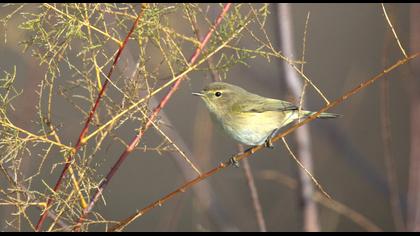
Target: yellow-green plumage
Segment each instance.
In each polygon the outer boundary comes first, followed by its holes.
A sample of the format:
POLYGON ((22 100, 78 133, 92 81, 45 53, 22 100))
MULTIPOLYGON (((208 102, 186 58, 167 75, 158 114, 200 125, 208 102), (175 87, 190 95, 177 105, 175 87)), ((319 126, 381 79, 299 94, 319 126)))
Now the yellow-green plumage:
MULTIPOLYGON (((299 116, 298 107, 288 102, 280 100, 263 97, 249 92, 237 86, 231 84, 220 82, 209 83, 200 93, 194 93, 202 98, 211 113, 213 120, 223 128, 228 134, 236 140, 244 144, 251 145, 258 145, 264 143, 271 134, 276 130, 298 119, 299 117, 304 118, 312 114, 310 111, 301 111, 299 116)), ((331 113, 322 113, 320 118, 331 118, 339 116, 331 113)))

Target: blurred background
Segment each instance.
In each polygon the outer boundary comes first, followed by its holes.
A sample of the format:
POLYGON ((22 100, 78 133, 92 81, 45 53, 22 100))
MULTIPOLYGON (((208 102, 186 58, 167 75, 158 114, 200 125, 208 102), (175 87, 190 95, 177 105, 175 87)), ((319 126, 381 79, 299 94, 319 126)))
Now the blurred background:
MULTIPOLYGON (((420 229, 420 198, 417 194, 419 185, 420 141, 419 59, 414 60, 385 75, 381 80, 352 97, 330 111, 344 116, 338 119, 316 120, 308 124, 311 156, 313 165, 311 172, 333 199, 329 201, 314 188, 315 216, 319 231, 415 231, 420 229)), ((267 14, 264 26, 266 37, 256 23, 250 25, 249 31, 269 40, 274 48, 293 60, 301 60, 303 39, 306 25, 305 57, 304 72, 331 102, 354 87, 378 74, 404 57, 385 18, 381 4, 287 4, 290 17, 290 35, 295 48, 285 49, 281 25, 282 16, 279 4, 266 4, 267 14)), ((229 167, 208 178, 141 217, 126 227, 127 231, 260 231, 249 187, 242 161, 239 168, 229 167)), ((163 141, 162 135, 152 126, 142 139, 137 149, 131 153, 108 185, 90 217, 93 220, 119 221, 157 200, 197 175, 171 146, 163 141)), ((204 103, 192 95, 214 79, 210 70, 197 70, 190 73, 159 115, 159 127, 182 150, 201 172, 208 171, 238 152, 238 144, 213 126, 204 103)), ((301 198, 299 168, 281 141, 274 143, 274 149, 264 149, 252 155, 248 160, 255 182, 262 214, 267 231, 308 231, 301 198)), ((13 100, 13 109, 7 108, 7 116, 16 126, 34 133, 40 132, 40 115, 48 103, 39 93, 50 76, 48 63, 40 63, 41 57, 34 53, 35 44, 24 52, 24 41, 30 41, 36 34, 19 26, 31 16, 16 13, 3 25, 0 47, 0 70, 11 72, 16 67, 15 87, 23 93, 13 100)), ((54 86, 51 120, 56 126, 61 143, 74 146, 95 97, 77 86, 84 86, 77 81, 85 75, 95 86, 96 80, 66 65, 75 64, 83 68, 85 61, 81 53, 85 49, 82 37, 72 41, 66 52, 71 63, 61 59, 54 86)), ((244 59, 244 63, 235 63, 216 77, 260 95, 299 103, 299 98, 290 91, 286 77, 284 59, 256 56, 244 59)), ((1 161, 3 168, 20 167, 10 172, 42 201, 46 199, 42 194, 50 194, 46 187, 54 185, 63 167, 63 153, 55 148, 43 159, 47 145, 34 145, 19 153, 20 161, 9 160, 3 148, 1 161)), ((89 178, 98 182, 105 176, 129 142, 137 133, 141 120, 127 117, 127 122, 119 124, 103 142, 98 150, 93 151, 95 146, 87 146, 81 153, 92 151, 89 174, 89 178)), ((403 47, 409 56, 420 51, 419 4, 385 4, 388 15, 403 47)), ((7 193, 12 188, 2 172, 0 182, 2 204, 0 208, 0 230, 5 231, 32 231, 28 218, 35 226, 41 211, 36 207, 27 207, 24 214, 16 216, 17 208, 7 204, 7 193)), ((136 72, 136 64, 143 55, 133 39, 124 51, 112 79, 120 88, 129 90, 130 86, 123 80, 136 72)), ((123 96, 111 85, 98 112, 105 117, 112 117, 111 106, 125 107, 123 96)), ((163 78, 171 75, 170 69, 162 67, 162 55, 157 56, 152 49, 146 53, 149 68, 159 68, 159 79, 151 80, 151 87, 155 88, 169 80, 163 78)), ((168 15, 168 25, 194 39, 195 35, 182 16, 183 10, 176 10, 168 15)), ((316 111, 325 106, 325 102, 311 86, 307 86, 305 94, 305 109, 316 111)), ((109 31, 122 41, 134 21, 127 20, 114 25, 109 31)), ((197 4, 212 23, 222 9, 220 4, 197 4)), ((258 45, 248 34, 233 46, 255 50, 258 45)), ((111 62, 118 47, 108 40, 102 52, 111 62)), ((291 149, 299 157, 299 142, 294 132, 286 137, 291 149)), ((3 20, 20 6, 4 4, 0 9, 0 15, 3 20)), ((46 9, 37 4, 27 4, 20 11, 37 13, 46 9)), ((166 88, 147 103, 149 111, 155 107, 168 89, 166 88)), ((196 47, 183 43, 180 48, 188 59, 196 47)), ((208 31, 209 24, 198 15, 201 37, 208 31)), ((89 225, 89 230, 105 230, 104 223, 89 225)), ((232 7, 231 12, 238 11, 249 12, 250 6, 245 4, 242 8, 232 7)), ((110 19, 103 18, 94 23, 100 27, 110 19)), ((64 185, 67 190, 72 185, 68 176, 64 185)), ((166 4, 155 4, 155 9, 171 6, 166 4)), ((102 73, 107 74, 110 64, 105 64, 102 73)), ((98 124, 104 124, 109 118, 97 119, 98 124)), ((147 94, 142 89, 135 101, 147 94)), ((251 4, 257 9, 263 8, 263 4, 251 4)), ((140 4, 133 4, 133 9, 140 10, 140 4)), ((99 65, 107 61, 98 57, 99 65)), ((56 205, 51 209, 58 211, 60 206, 56 205)), ((90 186, 90 197, 95 188, 90 186)), ((48 219, 44 225, 49 225, 52 221, 48 219)), ((57 8, 66 9, 58 3, 57 8)), ((219 56, 212 62, 217 64, 219 56)))

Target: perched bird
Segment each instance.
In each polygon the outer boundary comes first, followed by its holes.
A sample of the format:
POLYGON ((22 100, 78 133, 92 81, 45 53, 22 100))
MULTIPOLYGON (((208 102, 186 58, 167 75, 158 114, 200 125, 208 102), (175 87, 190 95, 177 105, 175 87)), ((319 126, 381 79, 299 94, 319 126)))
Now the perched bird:
MULTIPOLYGON (((315 113, 310 111, 299 110, 297 106, 289 102, 270 98, 263 97, 247 91, 240 87, 228 83, 220 82, 214 82, 209 84, 198 93, 193 93, 193 95, 200 96, 205 103, 214 121, 221 126, 226 133, 236 140, 243 144, 250 145, 259 145, 265 143, 267 147, 272 147, 271 139, 279 129, 300 118, 303 119, 315 113)), ((340 116, 332 113, 321 113, 319 118, 334 118, 340 116)))

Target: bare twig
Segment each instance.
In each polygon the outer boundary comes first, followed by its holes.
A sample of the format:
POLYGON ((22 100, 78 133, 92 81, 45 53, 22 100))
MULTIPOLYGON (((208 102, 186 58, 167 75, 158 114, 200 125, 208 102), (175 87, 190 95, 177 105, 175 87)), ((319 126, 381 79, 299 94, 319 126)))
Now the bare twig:
POLYGON ((405 58, 407 58, 407 55, 403 47, 402 46, 397 34, 388 16, 387 12, 383 3, 381 3, 382 9, 386 19, 389 25, 396 40, 401 51, 405 58))
MULTIPOLYGON (((363 82, 347 92, 342 96, 325 106, 317 112, 300 122, 295 124, 283 132, 275 136, 271 142, 275 142, 296 130, 298 128, 314 120, 323 112, 335 107, 359 92, 365 89, 390 72, 416 58, 419 54, 417 53, 397 62, 370 79, 363 82)), ((187 182, 182 185, 174 191, 168 194, 156 201, 150 204, 144 208, 135 212, 135 213, 123 220, 109 229, 109 231, 119 231, 139 217, 158 206, 162 206, 166 202, 178 194, 183 192, 202 181, 231 165, 230 158, 229 160, 219 164, 218 166, 187 182)), ((244 153, 238 154, 235 158, 238 162, 249 157, 256 152, 264 148, 266 145, 259 145, 248 149, 244 153)))
POLYGON ((301 169, 303 169, 306 173, 311 179, 319 189, 320 192, 326 197, 330 199, 331 199, 331 197, 323 188, 316 179, 299 160, 292 151, 289 146, 285 138, 282 138, 282 140, 285 146, 289 153, 292 157, 297 163, 301 169))
MULTIPOLYGON (((302 54, 301 61, 304 62, 305 60, 306 45, 307 33, 307 29, 309 21, 310 13, 311 12, 308 12, 305 24, 304 37, 303 35, 302 46, 302 54)), ((305 79, 304 83, 303 88, 302 86, 301 92, 299 104, 299 114, 301 110, 302 110, 306 88, 308 84, 308 83, 305 79)), ((303 74, 304 70, 304 63, 302 63, 301 66, 300 70, 303 74)), ((300 120, 300 116, 298 120, 299 122, 300 120)))

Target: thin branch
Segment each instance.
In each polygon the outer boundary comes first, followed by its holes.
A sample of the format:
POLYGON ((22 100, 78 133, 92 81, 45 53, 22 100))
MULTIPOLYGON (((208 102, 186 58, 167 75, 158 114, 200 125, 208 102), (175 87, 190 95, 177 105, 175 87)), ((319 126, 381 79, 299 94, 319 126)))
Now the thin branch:
MULTIPOLYGON (((295 124, 283 132, 275 136, 272 140, 273 143, 293 132, 298 128, 314 120, 322 113, 330 109, 335 107, 356 94, 365 89, 390 72, 416 58, 420 54, 418 53, 398 61, 375 76, 368 80, 362 83, 345 93, 345 94, 324 107, 304 120, 295 124)), ((202 181, 224 169, 232 164, 231 159, 221 163, 216 167, 204 173, 200 176, 185 183, 175 190, 140 210, 138 210, 133 214, 120 222, 109 229, 109 231, 120 231, 139 217, 158 206, 162 206, 166 202, 178 194, 184 192, 202 181)), ((237 154, 235 158, 238 162, 249 157, 256 152, 262 150, 265 146, 265 144, 256 146, 250 148, 243 153, 237 154)))
POLYGON ((323 194, 328 198, 331 199, 331 196, 324 190, 322 186, 316 179, 308 170, 299 160, 292 151, 289 146, 285 138, 282 138, 282 140, 285 146, 289 153, 292 157, 298 164, 306 173, 312 180, 319 189, 319 191, 323 194))

